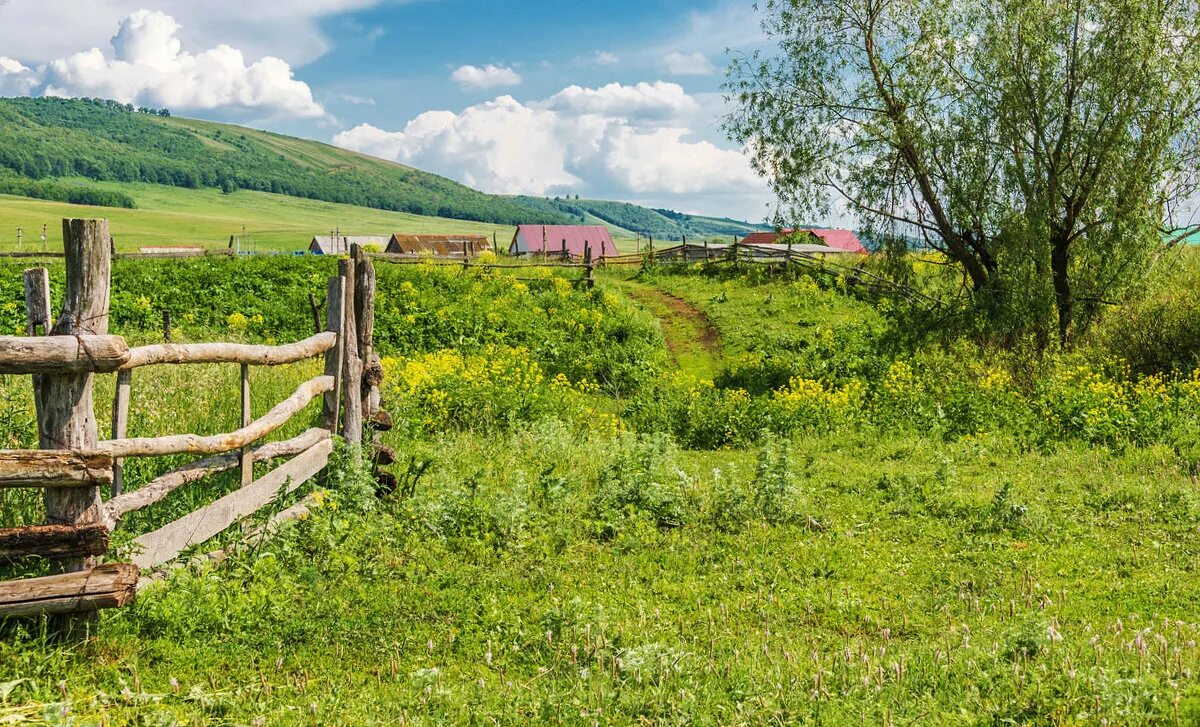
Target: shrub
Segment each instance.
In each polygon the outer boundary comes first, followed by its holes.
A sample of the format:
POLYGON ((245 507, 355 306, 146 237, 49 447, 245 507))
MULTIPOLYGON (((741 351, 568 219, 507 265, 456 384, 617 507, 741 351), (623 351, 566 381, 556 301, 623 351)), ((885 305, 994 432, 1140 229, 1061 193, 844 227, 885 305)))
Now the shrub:
POLYGON ((686 490, 688 477, 678 465, 678 451, 665 435, 625 435, 615 440, 613 456, 601 474, 592 507, 597 536, 607 540, 615 537, 629 518, 645 517, 660 528, 679 527, 685 523, 690 509, 686 490))

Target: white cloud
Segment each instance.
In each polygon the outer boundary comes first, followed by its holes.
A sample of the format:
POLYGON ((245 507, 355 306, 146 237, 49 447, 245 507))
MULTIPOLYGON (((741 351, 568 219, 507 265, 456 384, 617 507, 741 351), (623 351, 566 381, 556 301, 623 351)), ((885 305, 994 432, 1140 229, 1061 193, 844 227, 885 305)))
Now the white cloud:
POLYGON ((710 59, 701 52, 686 53, 677 51, 673 51, 665 55, 662 59, 662 66, 668 72, 675 75, 691 75, 702 76, 715 74, 717 70, 710 59))
POLYGON ((675 84, 659 82, 626 86, 615 84, 593 89, 572 86, 542 101, 522 102, 508 95, 455 112, 431 111, 412 119, 399 131, 387 131, 366 123, 334 136, 333 144, 434 171, 489 192, 541 195, 583 193, 606 197, 669 200, 682 206, 703 197, 709 209, 730 211, 721 200, 737 198, 737 211, 749 211, 760 219, 767 185, 754 175, 741 150, 720 147, 712 141, 695 138, 694 129, 707 127, 700 104, 675 84))
POLYGON ((37 78, 33 71, 14 59, 0 56, 0 96, 14 96, 27 95, 37 86, 37 78))
POLYGON ((333 46, 321 24, 330 16, 379 5, 384 0, 289 0, 285 2, 269 2, 257 0, 155 0, 152 4, 144 0, 12 0, 0 4, 0 47, 6 55, 22 59, 27 65, 39 65, 73 53, 81 48, 103 47, 120 19, 148 6, 173 17, 183 26, 180 37, 186 47, 210 48, 224 43, 240 49, 249 57, 275 56, 286 60, 295 67, 319 58, 333 46))
POLYGON ((519 85, 522 81, 522 77, 512 68, 490 64, 482 68, 471 65, 463 65, 453 71, 451 79, 465 89, 481 89, 519 85))
POLYGON ((260 116, 287 115, 295 117, 316 118, 325 116, 325 110, 315 101, 308 84, 295 79, 290 65, 279 58, 268 56, 247 64, 242 51, 225 44, 194 54, 184 51, 179 35, 180 25, 172 16, 156 11, 138 10, 121 21, 117 34, 111 38, 113 57, 109 58, 98 47, 49 62, 43 74, 45 95, 72 96, 100 96, 128 103, 177 109, 222 110, 260 116))
POLYGON ((658 119, 669 119, 696 112, 700 105, 677 84, 658 81, 652 83, 640 82, 633 86, 616 83, 611 83, 599 88, 586 88, 576 85, 569 86, 548 99, 545 104, 554 109, 573 114, 598 114, 623 118, 658 119))
POLYGON ((620 57, 610 52, 598 51, 593 59, 597 65, 606 66, 620 64, 620 57))

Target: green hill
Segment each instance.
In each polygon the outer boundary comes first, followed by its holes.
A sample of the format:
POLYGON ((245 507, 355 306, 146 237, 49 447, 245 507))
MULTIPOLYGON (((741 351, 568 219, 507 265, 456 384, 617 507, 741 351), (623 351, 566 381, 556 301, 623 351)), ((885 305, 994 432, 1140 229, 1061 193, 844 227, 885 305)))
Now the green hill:
POLYGON ((539 215, 507 198, 483 193, 430 173, 315 142, 225 124, 139 113, 114 102, 49 98, 0 98, 0 167, 9 171, 5 192, 24 193, 19 184, 73 176, 99 181, 140 182, 187 188, 246 189, 399 212, 503 224, 527 222, 567 223, 570 219, 560 214, 539 215))
POLYGON ((22 98, 0 98, 0 193, 112 208, 133 208, 137 196, 121 185, 145 184, 197 190, 219 189, 227 193, 245 190, 409 214, 502 225, 527 223, 568 224, 606 224, 620 238, 650 235, 663 239, 740 234, 763 227, 741 222, 688 215, 618 202, 490 195, 434 174, 325 144, 232 125, 169 116, 165 111, 135 110, 132 106, 96 99, 22 98))
POLYGON ((557 212, 569 215, 575 224, 603 224, 609 227, 615 235, 632 237, 636 235, 649 236, 663 240, 680 240, 684 235, 698 239, 736 235, 742 236, 751 232, 769 230, 769 226, 738 221, 726 218, 716 218, 686 214, 664 209, 652 209, 629 203, 599 200, 563 198, 546 198, 522 196, 513 198, 523 205, 540 213, 549 214, 557 212))

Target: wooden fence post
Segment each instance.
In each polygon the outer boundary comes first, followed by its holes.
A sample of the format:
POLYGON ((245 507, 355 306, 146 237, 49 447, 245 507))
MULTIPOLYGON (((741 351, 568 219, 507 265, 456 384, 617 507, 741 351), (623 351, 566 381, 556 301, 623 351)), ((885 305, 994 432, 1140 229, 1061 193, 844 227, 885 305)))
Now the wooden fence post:
POLYGON ((172 329, 171 312, 167 309, 162 310, 163 328, 163 338, 164 342, 169 343, 172 341, 172 329))
MULTIPOLYGON (((241 368, 241 427, 250 426, 253 420, 251 402, 250 379, 250 365, 242 363, 241 368)), ((239 457, 240 484, 243 488, 253 482, 253 457, 251 453, 251 443, 247 443, 241 450, 239 457)))
MULTIPOLYGON (((130 406, 132 369, 118 371, 116 386, 116 393, 114 398, 112 416, 112 439, 123 439, 127 436, 129 411, 130 406)), ((115 458, 113 466, 112 498, 120 495, 123 488, 123 458, 115 458)))
POLYGON ((27 317, 26 335, 31 336, 37 335, 37 325, 42 326, 42 335, 50 335, 52 324, 50 310, 50 286, 47 268, 32 268, 24 271, 24 287, 27 317))
MULTIPOLYGON (((110 297, 111 245, 107 220, 64 219, 63 225, 66 273, 66 284, 63 310, 51 332, 55 335, 107 335, 110 297)), ((46 449, 94 450, 98 440, 93 398, 93 374, 89 372, 42 374, 35 391, 40 447, 46 449)), ((85 526, 103 522, 99 487, 78 488, 52 488, 44 490, 44 500, 49 524, 85 526)), ((58 562, 57 569, 63 572, 81 571, 94 565, 94 557, 65 559, 58 562)), ((86 621, 87 616, 73 616, 60 625, 67 632, 86 621)))
POLYGON ((335 346, 326 352, 324 374, 335 378, 335 389, 324 394, 323 405, 323 426, 335 435, 339 432, 342 373, 345 344, 343 333, 345 292, 345 280, 340 276, 335 276, 328 279, 325 311, 326 315, 326 331, 337 333, 337 341, 335 346))
POLYGON ((356 262, 355 311, 357 325, 358 347, 360 360, 364 368, 364 374, 362 382, 363 412, 368 421, 379 408, 380 402, 379 380, 381 376, 381 366, 373 347, 373 335, 376 289, 376 274, 373 264, 369 258, 364 257, 356 262))
POLYGON ((345 304, 343 308, 344 360, 342 372, 344 404, 343 409, 344 425, 343 436, 350 445, 360 445, 362 441, 363 415, 361 397, 362 364, 357 345, 358 339, 354 301, 356 300, 355 261, 351 259, 340 259, 339 264, 339 275, 346 280, 345 304))
POLYGON ((586 277, 586 286, 589 290, 594 288, 594 268, 591 248, 589 243, 585 240, 584 253, 584 257, 586 277))

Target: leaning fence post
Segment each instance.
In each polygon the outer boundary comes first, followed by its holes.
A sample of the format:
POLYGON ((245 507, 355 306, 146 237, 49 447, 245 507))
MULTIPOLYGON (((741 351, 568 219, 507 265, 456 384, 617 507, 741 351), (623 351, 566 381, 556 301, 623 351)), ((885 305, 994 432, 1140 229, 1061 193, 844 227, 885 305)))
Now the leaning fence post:
POLYGON ((356 300, 355 261, 350 259, 340 259, 339 264, 339 275, 346 280, 345 303, 342 310, 344 322, 342 328, 345 339, 343 368, 342 372, 344 404, 343 411, 344 423, 343 436, 350 445, 360 445, 362 440, 362 430, 363 424, 361 394, 362 365, 357 346, 358 340, 354 301, 356 300))
MULTIPOLYGON (((107 335, 110 295, 111 247, 107 220, 63 219, 66 283, 63 309, 52 331, 53 335, 107 335)), ((98 440, 93 398, 93 374, 89 372, 42 374, 34 391, 41 449, 94 450, 98 440)), ((103 521, 99 488, 94 486, 79 488, 48 488, 43 494, 48 523, 76 526, 96 524, 103 521)), ((60 560, 56 567, 63 572, 81 571, 94 565, 94 556, 60 560)), ((68 632, 83 621, 75 615, 61 624, 68 632)))
POLYGON ((345 341, 342 328, 344 321, 345 282, 341 276, 334 276, 328 279, 325 311, 326 315, 326 330, 337 334, 336 345, 326 352, 324 375, 333 377, 335 381, 335 389, 324 394, 323 405, 323 425, 333 434, 337 434, 339 430, 342 375, 345 341))

